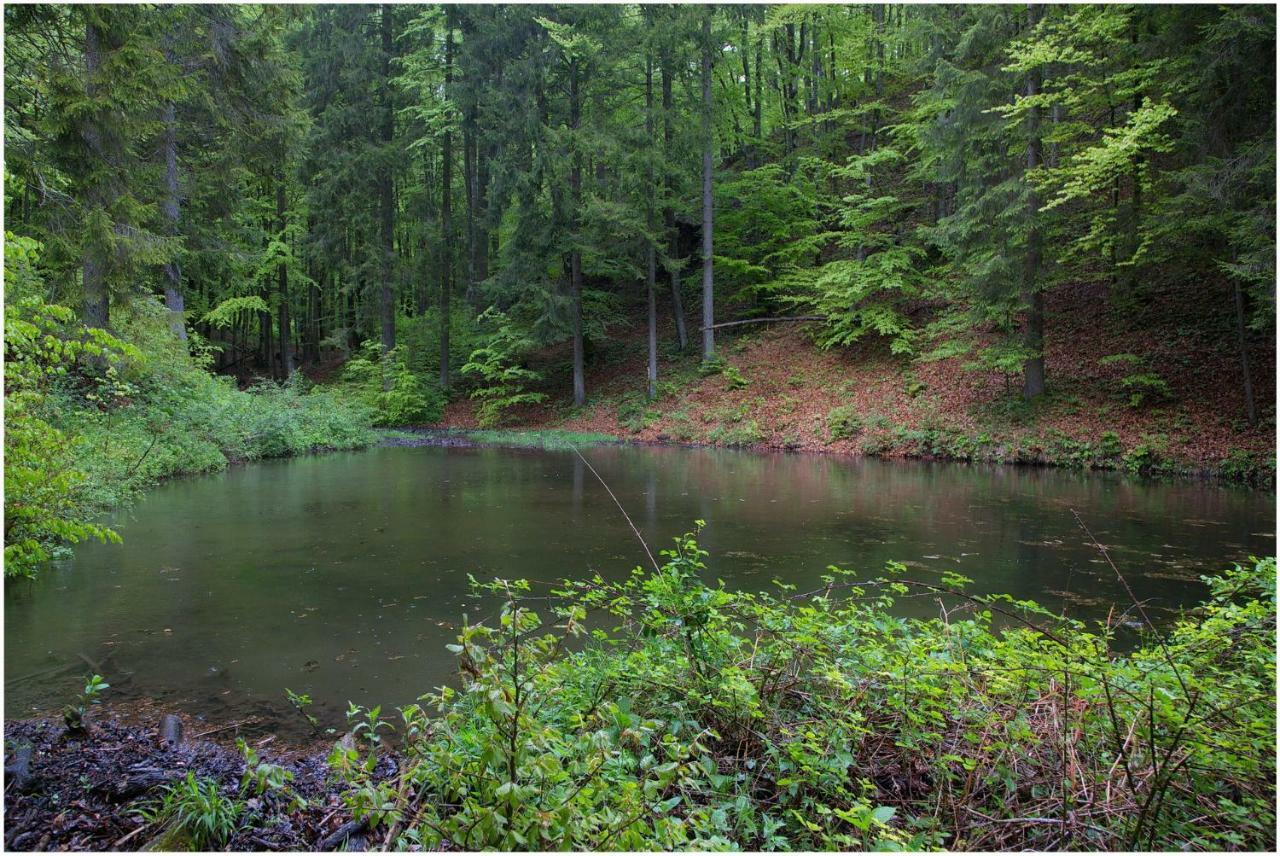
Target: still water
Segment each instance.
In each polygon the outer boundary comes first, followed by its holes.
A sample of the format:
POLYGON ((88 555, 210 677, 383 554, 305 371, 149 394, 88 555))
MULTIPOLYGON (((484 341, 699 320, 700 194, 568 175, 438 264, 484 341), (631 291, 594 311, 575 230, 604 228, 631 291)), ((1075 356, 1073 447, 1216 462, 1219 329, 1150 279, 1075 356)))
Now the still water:
MULTIPOLYGON (((628 525, 600 483, 573 453, 501 449, 385 447, 261 464, 162 485, 114 520, 124 545, 87 544, 35 582, 9 583, 5 591, 5 716, 52 710, 70 699, 89 662, 100 665, 116 699, 146 699, 216 721, 255 716, 265 727, 297 720, 284 702, 283 688, 312 695, 323 723, 340 726, 347 701, 395 706, 453 678, 456 666, 446 648, 463 613, 476 620, 493 614, 495 604, 470 597, 468 578, 518 577, 548 581, 596 573, 617 578, 646 560, 628 525)), ((876 574, 888 560, 904 561, 921 580, 954 569, 976 580, 974 591, 1008 593, 1088 618, 1103 617, 1111 604, 1129 605, 1123 588, 1073 519, 1074 508, 1105 545, 1151 613, 1168 616, 1203 593, 1197 578, 1237 559, 1275 553, 1275 500, 1272 494, 1198 484, 1159 484, 1052 470, 894 462, 670 448, 604 447, 584 451, 655 550, 702 518, 711 574, 741 589, 767 589, 775 579, 814 589, 830 563, 876 574)), ((936 601, 910 598, 898 606, 904 614, 937 615, 936 601)))

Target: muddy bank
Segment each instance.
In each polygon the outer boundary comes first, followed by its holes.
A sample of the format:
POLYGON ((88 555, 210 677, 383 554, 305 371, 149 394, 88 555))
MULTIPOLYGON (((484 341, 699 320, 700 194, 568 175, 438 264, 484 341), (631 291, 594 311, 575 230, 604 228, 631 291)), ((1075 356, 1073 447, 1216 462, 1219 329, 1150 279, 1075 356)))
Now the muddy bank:
MULTIPOLYGON (((240 787, 246 768, 245 758, 235 746, 235 726, 210 732, 209 724, 183 718, 162 718, 147 725, 104 717, 91 719, 86 733, 70 733, 60 719, 11 720, 5 723, 4 849, 13 851, 182 849, 184 842, 161 822, 148 820, 142 813, 157 805, 167 786, 181 783, 190 775, 215 783, 220 795, 241 805, 235 832, 223 843, 223 849, 260 851, 336 849, 365 849, 371 844, 343 801, 344 788, 329 783, 326 759, 333 742, 324 739, 307 746, 281 745, 272 734, 247 741, 260 762, 277 765, 293 777, 285 787, 261 793, 240 787)), ((380 760, 377 778, 394 777, 399 766, 390 755, 380 760)))

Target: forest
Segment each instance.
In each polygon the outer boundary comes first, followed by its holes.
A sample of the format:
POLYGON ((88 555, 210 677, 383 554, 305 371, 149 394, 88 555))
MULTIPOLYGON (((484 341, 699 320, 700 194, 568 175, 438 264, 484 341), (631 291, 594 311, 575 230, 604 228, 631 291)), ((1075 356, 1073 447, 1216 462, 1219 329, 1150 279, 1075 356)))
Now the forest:
POLYGON ((1276 8, 1152 4, 32 5, 4 6, 5 845, 8 849, 1267 850, 1275 847, 1276 8), (373 625, 392 639, 356 642, 373 625))

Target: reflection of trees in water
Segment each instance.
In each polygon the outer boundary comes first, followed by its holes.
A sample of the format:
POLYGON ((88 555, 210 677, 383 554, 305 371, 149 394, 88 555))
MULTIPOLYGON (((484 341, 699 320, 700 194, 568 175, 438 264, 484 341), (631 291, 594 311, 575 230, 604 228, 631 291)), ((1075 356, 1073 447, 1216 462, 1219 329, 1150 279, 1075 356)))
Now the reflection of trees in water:
MULTIPOLYGON (((147 494, 125 521, 121 546, 86 545, 70 565, 6 600, 6 661, 34 672, 39 658, 91 654, 109 639, 122 641, 115 665, 138 671, 137 685, 180 695, 210 695, 209 667, 228 670, 234 691, 278 699, 283 686, 340 704, 349 697, 393 703, 397 686, 412 690, 448 677, 454 667, 444 650, 463 611, 476 621, 483 609, 467 598, 467 574, 552 579, 597 571, 616 578, 646 560, 610 498, 573 453, 528 450, 396 448, 253 465, 209 478, 177 481, 147 494)), ((1170 576, 1211 572, 1246 552, 1273 552, 1275 543, 1249 534, 1274 530, 1273 499, 1256 493, 1196 484, 1159 484, 1062 471, 658 448, 600 447, 583 450, 657 551, 700 516, 710 522, 703 545, 712 551, 711 574, 743 588, 766 588, 774 576, 813 589, 830 562, 875 574, 891 559, 912 561, 909 574, 924 579, 950 567, 978 580, 974 588, 1061 603, 1048 589, 1083 596, 1073 614, 1092 614, 1120 597, 1118 585, 1069 514, 1077 507, 1142 597, 1180 603, 1199 595, 1198 584, 1143 575, 1151 570, 1170 576)), ((930 596, 902 600, 901 612, 935 616, 939 608, 930 596)))

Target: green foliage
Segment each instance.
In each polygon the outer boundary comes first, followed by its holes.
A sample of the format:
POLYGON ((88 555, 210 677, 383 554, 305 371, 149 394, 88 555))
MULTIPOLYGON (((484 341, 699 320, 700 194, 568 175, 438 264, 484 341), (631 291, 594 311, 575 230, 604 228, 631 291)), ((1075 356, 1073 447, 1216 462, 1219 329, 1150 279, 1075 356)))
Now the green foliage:
POLYGON ((352 786, 352 802, 375 829, 397 822, 399 847, 679 850, 1045 849, 1054 842, 1079 849, 1269 848, 1274 839, 1275 560, 1258 560, 1206 580, 1210 596, 1202 606, 1127 653, 1114 649, 1115 626, 1087 627, 1011 597, 967 595, 963 576, 911 581, 898 563, 868 576, 831 567, 822 591, 801 596, 784 584, 776 595, 733 592, 713 582, 695 533, 680 537, 656 571, 637 570, 619 582, 596 577, 561 584, 548 622, 529 609, 530 583, 500 580, 478 586, 504 602, 498 622, 464 626, 454 647, 463 681, 402 709, 399 729, 414 797, 372 777, 380 752, 381 712, 353 708, 358 738, 334 749, 332 768, 352 786), (889 613, 894 598, 914 592, 970 606, 943 619, 903 619, 889 613), (1037 822, 1069 809, 1076 819, 1065 827, 1037 822), (592 612, 619 626, 608 632, 592 612))
POLYGON ((294 779, 294 773, 285 767, 261 759, 256 750, 250 746, 241 738, 237 738, 236 745, 244 759, 245 768, 241 778, 240 787, 240 797, 250 796, 261 797, 282 797, 287 803, 288 811, 295 811, 306 807, 306 801, 294 791, 290 784, 294 779))
POLYGON ((312 703, 312 699, 309 694, 298 694, 286 687, 284 691, 289 704, 308 722, 314 733, 319 731, 319 723, 316 717, 306 710, 312 703))
POLYGON ((362 345, 359 353, 345 364, 343 378, 352 389, 357 399, 376 414, 374 425, 395 426, 438 421, 442 415, 445 402, 437 384, 423 382, 405 361, 399 347, 384 354, 380 342, 366 341, 362 345))
POLYGON ((79 697, 73 702, 64 707, 62 713, 64 724, 69 732, 81 733, 86 730, 85 718, 91 706, 101 703, 99 696, 110 687, 100 675, 94 674, 87 678, 83 691, 79 697))
POLYGON ((238 799, 223 795, 216 780, 198 778, 194 772, 188 772, 187 776, 176 784, 165 786, 162 798, 137 812, 145 822, 155 827, 158 833, 158 840, 163 842, 161 849, 184 849, 198 851, 222 849, 239 828, 245 805, 238 799))
POLYGON ((541 376, 536 372, 523 366, 520 362, 533 345, 532 340, 521 332, 508 316, 491 310, 481 318, 490 331, 485 345, 475 350, 461 370, 463 375, 476 385, 470 396, 479 401, 478 415, 481 426, 491 427, 500 424, 509 410, 523 405, 540 403, 546 399, 545 393, 529 391, 528 386, 541 380, 541 376))
POLYGON ((732 391, 741 390, 747 388, 750 384, 735 365, 729 363, 725 363, 721 371, 722 376, 726 379, 726 389, 732 391))
POLYGON ((617 413, 620 424, 629 431, 637 433, 645 428, 653 421, 660 417, 660 412, 654 407, 654 403, 643 392, 633 392, 625 395, 619 400, 617 413))
POLYGON ((242 321, 246 315, 264 314, 270 316, 270 307, 259 295, 228 297, 201 317, 201 321, 215 328, 224 329, 242 321))
POLYGON ((827 415, 827 427, 830 440, 850 439, 859 435, 865 427, 863 418, 857 407, 853 405, 843 405, 832 409, 827 415))
MULTIPOLYGON (((115 532, 91 520, 96 509, 92 500, 93 480, 80 463, 73 436, 58 427, 54 396, 65 393, 78 395, 90 407, 110 406, 130 390, 120 383, 119 364, 138 353, 132 347, 103 331, 84 328, 67 308, 43 303, 30 296, 5 307, 5 536, 4 563, 6 576, 34 576, 58 545, 86 540, 120 541, 115 532)), ((6 251, 6 274, 11 258, 6 251)))
POLYGON ((729 424, 717 425, 707 433, 707 441, 713 444, 734 447, 745 447, 754 445, 764 440, 765 434, 756 421, 738 418, 731 420, 729 424))
POLYGON ((1123 445, 1117 433, 1113 431, 1105 431, 1100 435, 1099 446, 1100 454, 1105 458, 1118 458, 1123 452, 1123 445))
POLYGON ((1218 472, 1220 476, 1230 481, 1263 486, 1274 484, 1276 472, 1276 459, 1274 455, 1258 455, 1242 450, 1234 450, 1220 463, 1218 472))
POLYGON ((1099 359, 1098 363, 1103 366, 1118 365, 1126 366, 1135 370, 1120 377, 1117 382, 1119 394, 1127 399, 1128 407, 1137 408, 1145 404, 1160 403, 1172 399, 1172 388, 1158 373, 1146 368, 1147 360, 1135 354, 1123 353, 1107 356, 1099 359))
POLYGON ((237 461, 304 453, 318 449, 359 447, 373 442, 368 413, 321 390, 308 391, 300 375, 285 384, 263 382, 247 391, 238 391, 230 378, 212 378, 172 335, 167 314, 157 302, 143 299, 117 309, 114 335, 79 324, 70 309, 31 298, 6 307, 5 474, 6 531, 5 574, 32 576, 65 546, 90 538, 117 541, 116 533, 92 521, 98 513, 129 500, 138 489, 174 474, 215 471, 237 461))
POLYGON ((513 448, 534 448, 550 450, 570 450, 576 447, 617 444, 618 440, 611 435, 587 432, 566 431, 553 429, 541 430, 512 430, 491 429, 487 430, 448 430, 444 435, 462 439, 474 445, 513 448))

